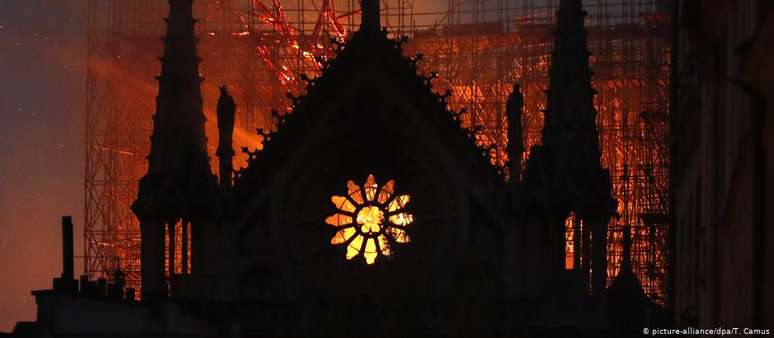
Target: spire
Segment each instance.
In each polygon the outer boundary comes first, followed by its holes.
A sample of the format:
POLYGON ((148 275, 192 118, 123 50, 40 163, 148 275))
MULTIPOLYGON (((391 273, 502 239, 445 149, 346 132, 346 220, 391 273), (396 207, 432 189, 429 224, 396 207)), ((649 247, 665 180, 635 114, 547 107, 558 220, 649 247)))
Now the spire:
POLYGON ((562 147, 565 143, 597 151, 587 155, 589 159, 599 161, 598 136, 596 126, 596 117, 597 113, 593 104, 594 91, 591 84, 592 73, 588 61, 589 53, 586 42, 587 34, 584 28, 584 19, 587 13, 582 9, 580 0, 562 0, 557 15, 557 27, 554 32, 555 42, 551 57, 551 66, 549 72, 550 88, 548 92, 548 96, 543 139, 547 146, 555 145, 562 147))
POLYGON ((140 193, 134 207, 136 213, 154 214, 158 217, 171 219, 187 216, 197 203, 194 199, 201 199, 205 194, 192 194, 201 190, 207 185, 201 183, 212 179, 206 147, 207 143, 200 85, 202 80, 199 74, 199 58, 196 51, 197 40, 194 34, 194 26, 196 22, 192 15, 192 0, 169 0, 170 10, 167 19, 167 32, 164 38, 164 53, 161 59, 161 74, 156 77, 158 81, 158 96, 150 151, 148 172, 140 183, 140 193), (152 201, 162 196, 168 198, 175 195, 179 200, 174 203, 166 202, 164 207, 152 201))
MULTIPOLYGON (((141 244, 142 293, 145 300, 165 299, 169 293, 165 275, 165 234, 175 233, 177 227, 211 217, 215 210, 217 188, 215 178, 211 173, 206 146, 205 126, 200 85, 202 80, 199 74, 199 58, 196 51, 197 40, 194 34, 195 21, 192 15, 192 0, 169 0, 170 12, 166 19, 167 31, 164 39, 164 53, 161 59, 161 73, 158 77, 158 92, 147 174, 140 180, 138 197, 131 208, 140 220, 141 244)), ((170 254, 167 261, 168 266, 174 266, 174 255, 170 254)), ((169 246, 174 246, 174 236, 169 236, 169 246)), ((195 233, 202 230, 194 225, 191 231, 195 233)), ((191 244, 194 249, 198 244, 191 244)), ((194 264, 196 258, 192 254, 194 264)))
POLYGON ((582 1, 580 0, 571 0, 567 1, 561 1, 559 10, 561 11, 565 11, 569 12, 574 11, 582 11, 582 1))
POLYGON ((152 139, 151 155, 149 159, 149 174, 176 174, 180 171, 188 171, 192 164, 199 171, 209 171, 204 124, 205 120, 202 107, 202 98, 200 86, 202 79, 199 74, 199 58, 196 51, 197 40, 194 34, 194 20, 192 14, 192 0, 170 0, 170 13, 167 19, 167 34, 164 40, 164 54, 161 59, 161 74, 157 78, 159 85, 156 114, 154 118, 154 133, 152 139))
POLYGON ((593 74, 589 66, 589 53, 587 45, 587 33, 584 27, 584 21, 587 14, 583 9, 580 0, 560 0, 549 72, 549 84, 542 136, 542 145, 533 148, 525 176, 525 185, 544 208, 549 224, 547 231, 553 236, 559 232, 562 236, 553 237, 549 254, 557 271, 561 271, 565 237, 557 229, 564 229, 563 221, 571 211, 580 218, 584 225, 582 237, 583 273, 590 277, 592 294, 599 297, 606 286, 606 249, 607 225, 615 207, 612 197, 609 173, 599 165, 601 156, 596 120, 597 114, 593 101, 595 93, 591 80, 593 74))
POLYGON ((377 32, 381 30, 380 17, 380 7, 379 0, 360 0, 361 10, 361 23, 360 30, 366 32, 366 31, 377 32))
POLYGON ((622 242, 623 247, 621 268, 607 291, 608 320, 619 332, 628 334, 634 332, 638 335, 642 327, 648 326, 647 324, 651 319, 647 318, 653 315, 650 309, 654 306, 647 297, 638 278, 635 274, 632 269, 630 257, 631 239, 631 233, 630 226, 624 226, 622 242))
POLYGON ((583 40, 585 48, 585 41, 584 20, 587 13, 582 9, 582 0, 564 0, 560 2, 560 6, 557 12, 557 28, 558 32, 569 32, 582 33, 584 40, 583 40))

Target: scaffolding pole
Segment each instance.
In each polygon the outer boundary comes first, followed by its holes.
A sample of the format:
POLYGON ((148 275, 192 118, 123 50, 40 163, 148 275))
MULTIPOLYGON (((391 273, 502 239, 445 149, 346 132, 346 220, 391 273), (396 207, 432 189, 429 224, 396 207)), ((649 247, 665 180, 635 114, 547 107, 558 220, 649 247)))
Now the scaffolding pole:
MULTIPOLYGON (((655 0, 584 0, 591 58, 603 167, 609 169, 618 216, 610 221, 608 239, 608 277, 616 276, 621 260, 620 238, 623 226, 632 226, 632 265, 648 296, 658 303, 666 303, 666 238, 669 227, 667 126, 670 49, 668 16, 660 11, 655 0)), ((122 269, 127 275, 127 286, 139 288, 139 224, 129 208, 135 198, 139 178, 145 173, 156 87, 153 77, 158 71, 166 0, 89 0, 89 62, 87 74, 85 273, 110 278, 113 270, 122 269)), ((463 126, 480 130, 475 137, 480 146, 491 149, 491 163, 505 170, 508 122, 503 109, 514 83, 519 82, 525 98, 522 122, 525 148, 522 164, 528 159, 530 146, 540 144, 557 0, 449 0, 445 10, 414 12, 415 3, 407 0, 382 0, 382 19, 393 37, 406 35, 411 38, 404 48, 407 56, 423 53, 420 69, 424 74, 439 73, 433 87, 439 94, 451 89, 450 110, 466 109, 463 126)), ((302 74, 312 79, 320 73, 321 63, 335 54, 333 40, 344 41, 359 25, 358 5, 352 0, 218 0, 195 2, 202 72, 208 139, 217 139, 214 114, 218 86, 226 84, 238 103, 235 146, 261 150, 262 140, 254 130, 274 128, 270 112, 289 113, 290 101, 285 94, 302 95, 305 86, 302 74)), ((235 158, 235 168, 245 165, 247 155, 235 158)))

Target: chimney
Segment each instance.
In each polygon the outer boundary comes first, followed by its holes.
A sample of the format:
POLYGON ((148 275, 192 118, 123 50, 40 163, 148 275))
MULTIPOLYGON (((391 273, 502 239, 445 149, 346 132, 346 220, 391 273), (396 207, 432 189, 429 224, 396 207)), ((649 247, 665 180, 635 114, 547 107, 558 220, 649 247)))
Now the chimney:
POLYGON ((71 283, 74 277, 73 232, 73 225, 71 216, 64 216, 62 219, 62 247, 63 269, 61 277, 64 283, 71 283))
POLYGON ((381 30, 380 17, 380 5, 379 0, 360 0, 361 10, 361 25, 360 30, 364 31, 368 31, 377 32, 381 30))

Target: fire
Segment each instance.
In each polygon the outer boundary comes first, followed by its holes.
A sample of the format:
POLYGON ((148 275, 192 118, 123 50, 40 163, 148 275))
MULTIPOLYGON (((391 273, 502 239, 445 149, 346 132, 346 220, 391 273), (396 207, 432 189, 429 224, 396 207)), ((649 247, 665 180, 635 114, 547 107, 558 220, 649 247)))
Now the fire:
MULTIPOLYGON (((591 60, 595 73, 593 85, 597 92, 594 103, 599 113, 598 120, 602 166, 610 170, 614 198, 619 201, 617 215, 609 224, 608 245, 608 276, 615 277, 620 263, 620 249, 616 247, 622 225, 632 226, 632 261, 635 271, 650 297, 658 302, 663 301, 666 276, 666 233, 668 225, 662 216, 668 213, 667 99, 669 46, 657 40, 649 40, 647 49, 639 45, 637 58, 596 41, 590 39, 591 60)), ((237 102, 237 118, 234 134, 234 149, 262 150, 264 140, 255 132, 256 128, 274 129, 271 110, 284 114, 292 110, 286 92, 298 97, 304 90, 303 74, 312 79, 321 73, 322 61, 332 58, 336 47, 330 40, 344 41, 353 30, 357 11, 343 13, 335 8, 332 1, 322 1, 316 22, 301 29, 279 0, 265 1, 249 0, 249 10, 223 9, 228 20, 211 17, 220 14, 204 13, 205 23, 232 22, 225 28, 203 28, 198 52, 202 58, 201 72, 205 78, 202 88, 208 145, 213 172, 219 170, 214 152, 218 139, 215 112, 219 85, 226 84, 237 102)), ((433 81, 433 90, 439 94, 451 89, 448 105, 451 110, 468 109, 462 118, 464 128, 481 127, 475 140, 483 147, 494 146, 490 161, 501 169, 508 160, 506 151, 508 122, 504 115, 504 106, 513 84, 519 81, 525 98, 522 125, 525 152, 519 162, 525 165, 531 147, 540 144, 551 43, 528 36, 529 30, 550 22, 551 10, 529 12, 512 22, 518 29, 494 34, 480 33, 456 36, 445 32, 441 24, 409 29, 398 27, 393 30, 414 35, 403 48, 409 58, 420 52, 426 56, 417 64, 422 75, 437 71, 439 77, 433 81)), ((97 131, 88 145, 95 158, 106 158, 117 163, 107 167, 120 168, 118 173, 105 179, 94 174, 94 180, 128 183, 108 189, 119 193, 92 196, 100 205, 91 205, 96 210, 111 209, 110 219, 86 221, 94 224, 113 223, 109 232, 94 228, 96 232, 116 234, 88 240, 113 248, 110 254, 127 273, 128 285, 137 287, 139 279, 139 228, 128 207, 136 196, 136 182, 146 170, 145 156, 149 150, 149 135, 157 90, 153 76, 158 74, 157 56, 161 55, 161 44, 157 38, 164 30, 148 28, 147 35, 124 41, 131 47, 92 55, 89 69, 106 84, 91 89, 95 98, 90 101, 101 115, 88 122, 87 129, 97 131), (110 97, 106 103, 97 99, 110 97)), ((233 164, 237 168, 246 166, 247 155, 238 152, 233 164)), ((414 220, 407 215, 396 223, 410 224, 414 220)), ((407 241, 409 237, 402 233, 395 236, 407 241)), ((154 20, 161 23, 162 9, 154 20)), ((626 45, 642 42, 630 41, 626 45)))

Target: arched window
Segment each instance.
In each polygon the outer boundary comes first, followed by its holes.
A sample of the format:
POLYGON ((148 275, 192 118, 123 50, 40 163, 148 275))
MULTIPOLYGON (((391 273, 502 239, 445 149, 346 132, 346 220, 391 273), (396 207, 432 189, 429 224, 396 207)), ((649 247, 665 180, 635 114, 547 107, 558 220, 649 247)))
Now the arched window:
POLYGON ((583 244, 580 240, 579 235, 580 237, 583 230, 583 224, 582 220, 578 218, 574 212, 571 212, 565 221, 565 270, 581 269, 579 265, 583 258, 582 255, 581 247, 575 247, 583 244))

